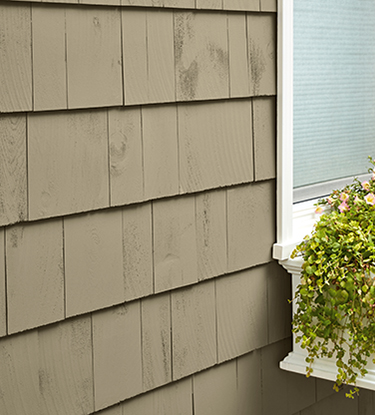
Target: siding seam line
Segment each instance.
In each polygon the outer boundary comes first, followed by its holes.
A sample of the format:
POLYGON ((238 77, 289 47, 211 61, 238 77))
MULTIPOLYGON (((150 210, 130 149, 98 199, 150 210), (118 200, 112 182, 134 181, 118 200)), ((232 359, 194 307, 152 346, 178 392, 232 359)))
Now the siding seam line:
POLYGON ((107 150, 108 170, 108 192, 109 200, 108 198, 109 206, 110 208, 112 205, 112 199, 111 195, 112 191, 111 184, 111 165, 110 146, 110 130, 109 115, 109 111, 108 109, 106 110, 107 126, 106 124, 107 130, 107 150))
POLYGON ((34 68, 33 39, 33 23, 32 14, 33 6, 31 2, 30 4, 30 38, 31 42, 30 46, 31 62, 31 95, 32 93, 31 100, 31 106, 33 112, 35 109, 35 96, 34 75, 34 68))
POLYGON ((4 279, 5 297, 5 323, 6 335, 9 335, 9 320, 8 301, 8 272, 7 261, 7 257, 6 252, 7 254, 6 233, 8 232, 8 228, 4 228, 4 242, 3 240, 4 246, 4 279))
POLYGON ((64 320, 67 319, 67 296, 66 277, 66 265, 65 246, 65 224, 64 217, 62 217, 62 246, 63 266, 63 270, 64 290, 64 320))
POLYGON ((228 90, 229 98, 233 97, 232 96, 231 85, 231 76, 230 57, 231 53, 230 52, 230 39, 229 20, 229 16, 227 12, 226 15, 227 33, 227 40, 228 58, 228 90))
POLYGON ((96 412, 95 397, 95 376, 94 349, 94 332, 93 317, 93 313, 90 313, 91 336, 91 347, 92 367, 92 376, 93 384, 92 382, 93 396, 93 410, 94 414, 96 412))
POLYGON ((64 24, 65 34, 64 38, 65 44, 65 78, 66 86, 65 84, 66 92, 66 108, 69 109, 69 101, 68 74, 68 43, 67 24, 67 11, 65 7, 64 12, 64 24))
POLYGON ((123 9, 120 9, 120 33, 121 37, 120 41, 121 53, 121 63, 122 83, 122 105, 125 106, 125 98, 126 94, 125 81, 125 64, 124 47, 124 43, 123 22, 123 9))

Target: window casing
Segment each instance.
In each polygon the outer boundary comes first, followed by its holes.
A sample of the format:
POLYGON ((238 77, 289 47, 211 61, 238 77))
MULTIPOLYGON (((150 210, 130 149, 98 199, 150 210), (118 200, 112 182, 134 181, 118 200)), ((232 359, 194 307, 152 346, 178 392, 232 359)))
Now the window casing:
MULTIPOLYGON (((303 187, 293 190, 293 96, 293 52, 294 48, 293 39, 293 0, 278 0, 278 99, 277 106, 278 110, 277 131, 278 138, 277 145, 277 152, 278 156, 277 167, 277 242, 274 246, 273 255, 275 259, 284 260, 288 258, 291 251, 300 240, 310 232, 314 223, 317 219, 314 204, 317 199, 330 193, 333 189, 340 188, 352 181, 352 177, 343 178, 329 182, 303 187)), ((368 177, 364 175, 358 177, 363 180, 368 177)), ((372 51, 372 58, 375 63, 375 55, 372 51)), ((371 144, 375 142, 375 134, 374 139, 370 138, 371 144)), ((367 137, 366 147, 370 141, 367 137)), ((353 7, 353 3, 349 2, 350 7, 353 7)), ((360 67, 360 62, 355 64, 360 67)), ((307 145, 305 151, 309 151, 307 145)), ((370 116, 372 110, 370 107, 370 116)))

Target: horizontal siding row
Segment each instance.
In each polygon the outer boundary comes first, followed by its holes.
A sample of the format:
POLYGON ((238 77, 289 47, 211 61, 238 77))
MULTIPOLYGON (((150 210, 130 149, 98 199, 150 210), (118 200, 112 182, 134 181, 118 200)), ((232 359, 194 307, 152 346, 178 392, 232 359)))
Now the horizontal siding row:
MULTIPOLYGON (((182 9, 192 9, 219 10, 242 11, 249 11, 276 12, 277 4, 277 0, 49 0, 49 3, 62 4, 76 4, 93 5, 97 6, 101 5, 108 6, 121 6, 146 7, 182 9)), ((43 0, 30 0, 33 2, 43 2, 43 0)), ((7 0, 13 2, 22 1, 20 0, 7 0)))
POLYGON ((271 258, 271 248, 274 238, 275 218, 274 185, 273 181, 258 183, 182 197, 163 200, 117 209, 6 227, 0 234, 0 279, 6 286, 0 306, 4 309, 6 303, 7 326, 2 320, 0 334, 4 335, 21 331, 157 293, 195 284, 200 281, 268 262, 271 258), (253 239, 261 231, 263 237, 259 240, 253 239))
MULTIPOLYGON (((131 397, 173 382, 267 345, 273 328, 268 325, 270 311, 275 305, 273 301, 275 294, 271 287, 277 279, 289 280, 284 271, 271 263, 224 277, 203 282, 186 289, 169 292, 124 304, 2 339, 0 351, 0 363, 2 370, 0 381, 0 413, 11 414, 45 415, 50 414, 86 414, 112 405, 131 397), (20 399, 13 399, 15 389, 20 399)), ((231 388, 236 388, 236 369, 231 363, 228 378, 223 377, 231 388)), ((280 316, 273 322, 275 326, 288 316, 288 307, 284 306, 275 310, 280 316)), ((289 327, 277 336, 272 335, 274 341, 280 341, 288 336, 289 327)), ((196 405, 204 404, 205 397, 197 392, 196 405)), ((206 382, 203 377, 196 380, 196 387, 203 392, 198 382, 206 382)), ((283 291, 282 296, 285 303, 289 292, 283 291)), ((178 384, 173 384, 171 388, 178 388, 178 384)))
POLYGON ((237 184, 275 178, 275 97, 246 100, 221 101, 208 103, 171 105, 99 110, 9 115, 0 115, 0 225, 51 217, 123 205, 237 184))
POLYGON ((275 38, 276 23, 274 14, 263 13, 251 14, 206 13, 168 10, 106 8, 75 6, 50 6, 9 2, 3 4, 0 19, 0 34, 2 41, 0 52, 0 112, 14 112, 105 107, 251 96, 275 95, 275 38))

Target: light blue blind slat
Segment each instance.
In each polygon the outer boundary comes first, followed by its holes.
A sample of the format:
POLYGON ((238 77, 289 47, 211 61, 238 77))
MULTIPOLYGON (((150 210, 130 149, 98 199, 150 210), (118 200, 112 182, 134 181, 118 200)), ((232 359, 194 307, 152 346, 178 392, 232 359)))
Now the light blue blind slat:
POLYGON ((294 184, 295 188, 365 173, 368 167, 367 158, 369 154, 375 157, 375 0, 294 0, 294 184))

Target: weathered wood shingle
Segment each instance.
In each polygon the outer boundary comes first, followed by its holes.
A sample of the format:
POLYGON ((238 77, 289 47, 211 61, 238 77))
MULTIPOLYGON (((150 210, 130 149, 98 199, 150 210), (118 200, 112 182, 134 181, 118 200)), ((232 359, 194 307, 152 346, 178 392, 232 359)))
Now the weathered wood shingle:
POLYGON ((7 258, 6 262, 7 280, 8 333, 13 333, 51 323, 65 318, 64 277, 63 250, 63 234, 62 219, 24 225, 16 225, 6 229, 6 246, 7 258))
POLYGON ((5 225, 27 219, 28 215, 27 208, 27 173, 26 132, 27 128, 26 123, 26 117, 23 115, 1 115, 0 118, 0 225, 5 225))
POLYGON ((0 56, 0 112, 28 111, 32 110, 32 78, 31 61, 32 57, 31 46, 31 10, 30 5, 24 4, 13 4, 10 2, 1 5, 0 22, 0 37, 1 41, 0 56))

